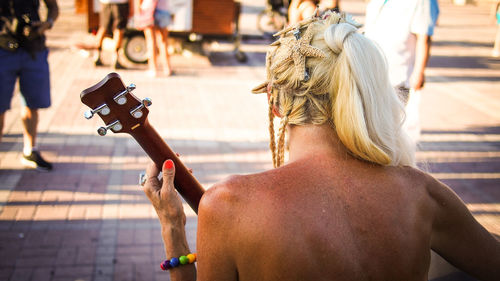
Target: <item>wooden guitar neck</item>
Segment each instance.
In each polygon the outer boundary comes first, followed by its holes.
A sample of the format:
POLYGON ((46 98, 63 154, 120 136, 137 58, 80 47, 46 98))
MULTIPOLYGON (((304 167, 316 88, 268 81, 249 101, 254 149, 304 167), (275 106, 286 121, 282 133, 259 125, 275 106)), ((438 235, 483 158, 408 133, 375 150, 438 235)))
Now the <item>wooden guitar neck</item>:
POLYGON ((176 172, 174 181, 175 187, 179 193, 196 213, 198 212, 198 206, 204 191, 203 187, 196 179, 189 170, 159 135, 146 119, 146 122, 141 126, 134 129, 131 134, 157 166, 160 171, 163 164, 167 159, 171 159, 174 163, 176 172))

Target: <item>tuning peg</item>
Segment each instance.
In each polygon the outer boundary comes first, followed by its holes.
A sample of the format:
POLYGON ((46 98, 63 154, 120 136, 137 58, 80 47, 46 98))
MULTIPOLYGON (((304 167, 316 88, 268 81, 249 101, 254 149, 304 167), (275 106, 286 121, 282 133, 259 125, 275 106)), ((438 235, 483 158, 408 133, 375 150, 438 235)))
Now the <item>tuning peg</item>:
POLYGON ((150 98, 146 98, 142 100, 142 104, 147 107, 148 107, 152 105, 152 100, 150 98))
POLYGON ((142 109, 146 107, 147 107, 151 106, 152 102, 150 98, 145 98, 144 100, 143 98, 141 105, 138 106, 130 111, 130 113, 133 117, 138 119, 142 117, 143 115, 142 109))
POLYGON ((126 94, 131 92, 136 89, 136 85, 134 84, 130 84, 130 85, 126 87, 126 89, 117 95, 113 98, 116 103, 120 105, 124 105, 127 101, 127 100, 125 96, 126 94))
POLYGON ((101 127, 97 129, 98 134, 102 136, 106 135, 107 131, 107 130, 111 129, 113 132, 117 132, 121 130, 122 128, 122 127, 121 123, 117 120, 113 122, 105 127, 101 127))
POLYGON ((98 107, 94 109, 86 111, 84 114, 84 117, 87 119, 91 119, 94 115, 95 113, 99 112, 103 115, 107 115, 110 113, 110 109, 109 108, 106 104, 103 104, 98 107))

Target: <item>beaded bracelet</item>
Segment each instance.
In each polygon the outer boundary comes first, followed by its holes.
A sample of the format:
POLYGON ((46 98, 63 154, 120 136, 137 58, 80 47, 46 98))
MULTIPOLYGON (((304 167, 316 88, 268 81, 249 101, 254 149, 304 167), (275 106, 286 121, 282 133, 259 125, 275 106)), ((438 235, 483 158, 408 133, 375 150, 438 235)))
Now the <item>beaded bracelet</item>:
POLYGON ((195 262, 196 260, 196 253, 191 253, 184 256, 184 255, 179 257, 179 258, 174 257, 169 260, 168 259, 163 262, 162 262, 160 266, 162 270, 168 270, 176 267, 182 265, 191 264, 195 262))

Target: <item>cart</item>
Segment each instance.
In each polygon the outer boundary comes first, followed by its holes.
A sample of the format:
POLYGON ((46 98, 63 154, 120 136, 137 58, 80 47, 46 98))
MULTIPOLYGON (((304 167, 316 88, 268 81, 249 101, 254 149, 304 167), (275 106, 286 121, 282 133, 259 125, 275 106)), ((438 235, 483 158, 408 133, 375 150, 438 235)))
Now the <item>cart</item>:
MULTIPOLYGON (((245 62, 247 59, 247 55, 240 50, 241 39, 241 35, 239 31, 239 18, 241 10, 241 3, 233 0, 203 0, 181 1, 177 0, 177 2, 187 3, 188 6, 184 13, 190 13, 186 17, 189 22, 182 27, 169 29, 169 35, 173 38, 178 38, 181 42, 181 46, 192 43, 202 43, 207 41, 222 40, 230 40, 234 45, 234 56, 240 62, 245 62)), ((135 63, 147 63, 147 50, 145 38, 142 31, 133 28, 133 14, 138 8, 139 0, 129 0, 130 8, 130 15, 129 26, 125 31, 123 45, 124 54, 127 59, 135 63)), ((89 32, 95 33, 99 26, 99 0, 75 0, 80 7, 86 6, 87 18, 87 27, 89 32)))

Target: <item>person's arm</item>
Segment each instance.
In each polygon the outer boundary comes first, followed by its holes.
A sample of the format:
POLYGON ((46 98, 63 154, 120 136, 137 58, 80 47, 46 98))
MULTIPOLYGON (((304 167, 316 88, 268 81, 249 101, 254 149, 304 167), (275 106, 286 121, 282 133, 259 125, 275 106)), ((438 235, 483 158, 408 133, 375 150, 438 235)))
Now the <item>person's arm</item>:
POLYGON ((37 32, 41 35, 42 35, 47 31, 45 30, 51 29, 55 21, 58 17, 59 13, 59 8, 57 2, 57 0, 44 0, 45 3, 47 7, 47 16, 45 21, 33 24, 36 26, 37 24, 38 26, 37 32))
POLYGON ((430 54, 431 41, 431 37, 427 35, 421 34, 416 34, 416 43, 415 64, 412 73, 410 77, 410 88, 417 90, 421 89, 424 85, 425 81, 425 73, 424 75, 425 70, 430 54))
POLYGON ((199 280, 203 280, 234 281, 238 280, 238 275, 235 257, 243 253, 236 247, 241 247, 241 243, 239 235, 233 234, 235 229, 235 219, 239 218, 238 211, 234 203, 239 201, 230 191, 229 186, 226 182, 214 185, 205 192, 200 203, 199 209, 197 247, 199 261, 198 266, 198 276, 199 280))
MULTIPOLYGON (((234 259, 238 251, 233 245, 231 238, 236 238, 231 232, 236 211, 232 204, 234 200, 224 183, 219 183, 207 190, 203 196, 198 209, 197 262, 197 270, 193 264, 179 266, 169 270, 171 281, 207 280, 230 281, 237 281, 238 277, 234 259)), ((166 258, 178 257, 190 253, 185 232, 186 219, 183 208, 181 199, 174 187, 175 168, 173 162, 167 160, 163 166, 163 178, 160 182, 157 177, 159 172, 155 164, 151 163, 148 167, 146 173, 148 177, 144 185, 144 191, 154 207, 159 218, 162 232, 162 238, 164 243, 166 258)))
MULTIPOLYGON (((159 172, 155 164, 151 163, 148 167, 146 173, 148 177, 144 186, 144 191, 154 207, 159 218, 161 226, 161 232, 165 250, 166 259, 177 258, 183 255, 189 254, 190 252, 185 233, 185 227, 186 219, 180 197, 174 187, 175 166, 171 160, 166 160, 163 166, 163 178, 160 182, 157 177, 159 172)), ((185 281, 196 280, 196 269, 193 263, 176 267, 169 270, 172 281, 180 280, 185 281)))
POLYGON ((51 29, 54 24, 54 23, 59 15, 59 7, 57 4, 57 0, 44 0, 45 4, 47 7, 47 16, 45 20, 46 21, 32 23, 34 27, 38 27, 36 31, 39 35, 43 35, 48 29, 51 29))
POLYGON ((431 248, 449 262, 458 268, 482 280, 500 280, 500 242, 495 239, 485 228, 478 223, 467 208, 462 200, 449 188, 445 185, 432 179, 428 187, 429 193, 434 202, 434 216, 432 228, 431 244, 431 248))
POLYGON ((47 14, 46 21, 56 21, 59 15, 59 8, 57 2, 57 0, 44 0, 45 3, 47 7, 47 14))

